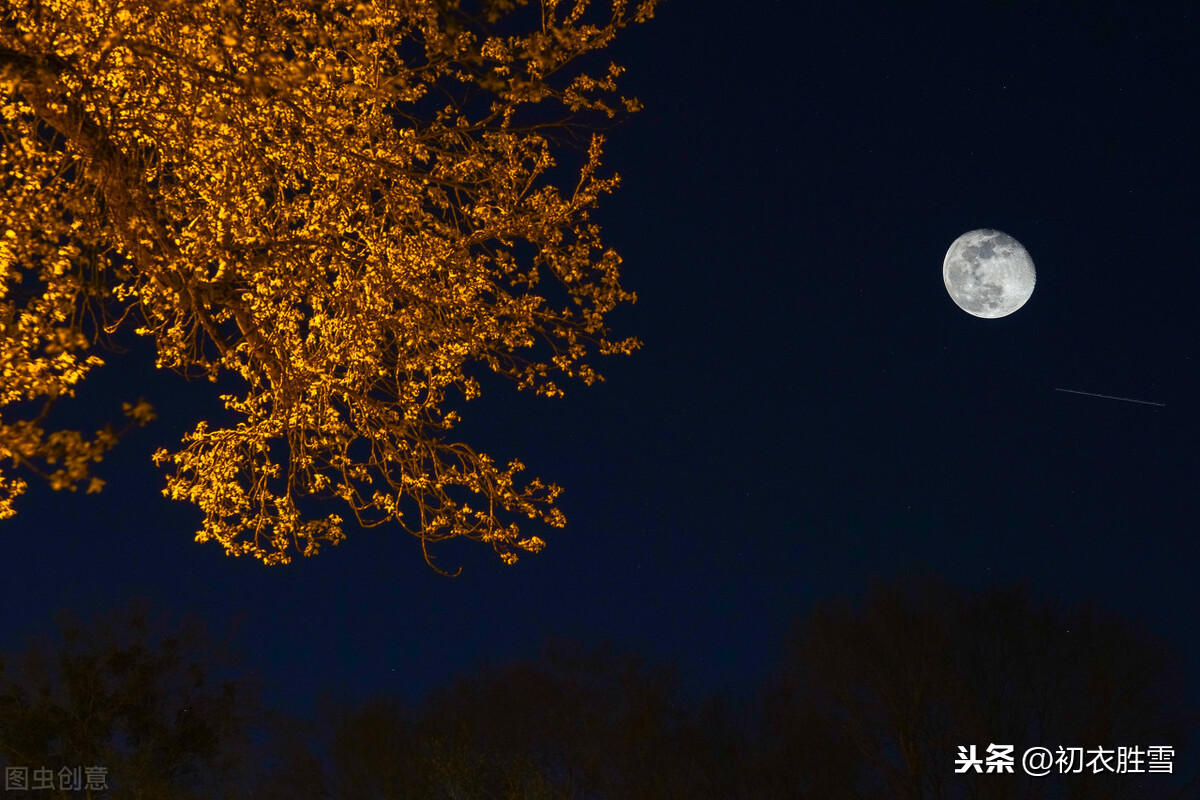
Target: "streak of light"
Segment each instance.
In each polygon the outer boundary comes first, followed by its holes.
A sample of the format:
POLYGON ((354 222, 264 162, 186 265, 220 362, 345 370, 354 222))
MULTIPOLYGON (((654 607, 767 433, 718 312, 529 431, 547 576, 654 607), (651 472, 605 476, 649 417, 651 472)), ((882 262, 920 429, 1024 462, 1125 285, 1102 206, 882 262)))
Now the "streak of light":
POLYGON ((1121 401, 1159 407, 1165 407, 1166 403, 1161 403, 1108 395, 1060 388, 1056 388, 1055 391, 1070 393, 1081 395, 1121 401))

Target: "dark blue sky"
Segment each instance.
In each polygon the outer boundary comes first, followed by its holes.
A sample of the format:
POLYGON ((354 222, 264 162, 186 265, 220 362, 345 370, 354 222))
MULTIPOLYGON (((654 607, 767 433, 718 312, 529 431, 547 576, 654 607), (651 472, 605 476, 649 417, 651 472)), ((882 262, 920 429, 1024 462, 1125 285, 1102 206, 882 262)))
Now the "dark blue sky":
POLYGON ((625 181, 598 214, 639 302, 611 318, 616 333, 644 339, 641 353, 601 364, 608 383, 551 401, 495 390, 470 406, 462 434, 502 460, 519 456, 534 473, 563 484, 567 530, 543 532, 548 549, 508 568, 482 546, 453 542, 434 551, 443 567, 464 567, 460 579, 445 580, 423 564, 418 542, 393 529, 351 530, 345 544, 285 568, 269 568, 192 543, 200 512, 161 498, 164 475, 148 461, 155 446, 172 444, 217 402, 169 373, 144 377, 145 358, 105 368, 81 402, 102 410, 143 393, 160 408, 160 421, 130 438, 102 466, 109 487, 101 495, 57 495, 36 486, 3 526, 0 651, 48 628, 55 609, 100 610, 142 595, 164 609, 199 615, 220 631, 240 616, 245 663, 265 678, 270 700, 300 710, 322 689, 353 699, 387 691, 414 698, 478 663, 534 655, 547 636, 614 642, 658 660, 676 658, 691 691, 750 691, 771 670, 790 621, 824 597, 859 594, 869 581, 926 569, 971 587, 1030 579, 1036 592, 1070 605, 1088 599, 1142 620, 1182 648, 1197 674, 1197 409, 1198 169, 1193 121, 1200 90, 1200 25, 1187 4, 999 3, 722 3, 673 0, 613 49, 645 111, 611 136, 607 162, 625 181), (957 309, 942 286, 941 259, 954 237, 981 226, 1005 230, 1026 245, 1038 268, 1038 288, 1026 307, 1008 318, 981 321, 957 309), (1159 408, 1059 393, 1057 387, 1165 402, 1159 408))

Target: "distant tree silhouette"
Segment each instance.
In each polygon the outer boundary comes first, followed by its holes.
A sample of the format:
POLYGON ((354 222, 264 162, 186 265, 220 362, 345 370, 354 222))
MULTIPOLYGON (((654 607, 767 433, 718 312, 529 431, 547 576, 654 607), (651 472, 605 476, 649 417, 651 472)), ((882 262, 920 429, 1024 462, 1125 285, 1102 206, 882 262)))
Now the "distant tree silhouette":
POLYGON ((540 660, 487 668, 431 695, 416 731, 423 740, 439 742, 445 751, 473 753, 484 758, 476 765, 486 788, 494 792, 513 780, 512 769, 541 775, 556 796, 660 797, 674 774, 670 764, 686 711, 677 698, 678 677, 671 667, 648 667, 637 655, 617 653, 606 647, 588 651, 568 641, 549 645, 540 660))
POLYGON ((329 708, 322 726, 333 732, 326 743, 316 749, 301 736, 294 739, 278 774, 255 793, 266 800, 331 798, 335 800, 466 798, 473 800, 579 800, 590 799, 652 800, 745 797, 748 766, 740 721, 722 701, 713 699, 692 710, 677 697, 678 678, 673 667, 646 665, 638 656, 602 647, 590 651, 570 642, 554 642, 535 660, 485 667, 435 692, 411 709, 381 697, 354 708, 329 708), (288 774, 293 768, 306 776, 301 781, 288 774))
POLYGON ((819 606, 795 629, 779 683, 769 696, 769 726, 774 744, 768 769, 783 780, 776 797, 911 800, 1003 799, 1134 800, 1169 797, 1178 781, 1164 775, 1099 773, 1031 778, 1020 767, 1020 756, 1029 746, 1103 748, 1169 745, 1176 750, 1175 764, 1185 755, 1187 729, 1198 721, 1194 709, 1188 708, 1178 655, 1143 627, 1092 606, 1066 612, 1033 600, 1029 587, 1003 588, 973 595, 932 579, 873 587, 861 608, 832 603, 819 606), (1014 745, 1015 774, 954 774, 959 746, 975 745, 981 760, 990 743, 1014 745))
MULTIPOLYGON (((224 664, 201 625, 178 627, 150 614, 143 605, 132 605, 117 612, 97 616, 87 627, 69 615, 62 617, 58 638, 33 643, 21 654, 0 659, 0 762, 9 766, 51 770, 55 776, 64 768, 103 767, 110 792, 86 795, 117 800, 235 796, 244 764, 247 729, 258 712, 253 684, 218 676, 224 664)), ((57 776, 54 790, 32 791, 30 797, 79 798, 83 793, 63 788, 57 776)))
POLYGON ((988 744, 1011 744, 1018 759, 1026 747, 1173 746, 1177 768, 1189 757, 1185 730, 1199 721, 1187 701, 1176 654, 1139 625, 1091 606, 1064 612, 1034 600, 1027 586, 1005 587, 972 594, 935 580, 924 579, 874 586, 862 603, 824 602, 797 623, 779 673, 763 688, 757 710, 737 708, 720 695, 692 703, 681 700, 678 671, 608 647, 588 649, 571 642, 551 642, 537 659, 479 667, 409 706, 383 696, 354 707, 327 703, 320 721, 281 740, 275 771, 266 775, 252 796, 274 800, 759 800, 1197 800, 1196 784, 1180 788, 1182 775, 1104 773, 1028 778, 1017 763, 1014 774, 955 774, 958 747, 973 745, 984 760, 988 744))
POLYGON ((253 788, 248 796, 254 800, 328 800, 337 796, 327 787, 326 767, 322 762, 325 751, 314 743, 321 738, 319 726, 312 721, 275 712, 272 716, 267 727, 269 738, 258 750, 260 767, 246 781, 253 788))
MULTIPOLYGON (((118 431, 50 430, 49 408, 74 393, 121 330, 155 339, 159 366, 232 387, 220 397, 239 422, 223 427, 200 422, 175 453, 161 448, 153 459, 174 467, 165 493, 204 511, 197 538, 275 565, 344 539, 341 514, 313 512, 313 501, 342 501, 363 526, 394 522, 427 544, 453 536, 485 542, 508 563, 545 543, 518 530, 524 518, 562 526, 555 485, 517 479, 518 459, 503 466, 449 433, 489 370, 541 395, 560 396, 562 380, 600 381, 590 357, 636 350, 637 339, 610 339, 604 318, 633 295, 619 286, 619 254, 604 246, 590 212, 618 180, 601 174, 602 129, 639 104, 616 93, 620 68, 589 63, 623 28, 651 17, 657 0, 558 3, 499 0, 369 3, 287 0, 241 3, 220 0, 10 0, 0 12, 0 419, 0 457, 60 488, 102 489, 93 467, 118 440, 118 431)), ((0 472, 0 518, 11 516, 25 479, 0 472)), ((124 409, 135 425, 153 418, 150 403, 138 400, 124 409)))

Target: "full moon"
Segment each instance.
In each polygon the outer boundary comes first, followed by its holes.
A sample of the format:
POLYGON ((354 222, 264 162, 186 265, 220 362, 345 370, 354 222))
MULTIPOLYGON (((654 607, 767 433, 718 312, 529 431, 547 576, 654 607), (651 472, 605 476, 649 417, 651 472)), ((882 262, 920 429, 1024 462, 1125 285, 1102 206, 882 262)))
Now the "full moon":
POLYGON ((1036 277, 1033 262, 1027 251, 1016 239, 1000 231, 989 229, 979 229, 963 234, 952 243, 945 257, 943 271, 945 285, 953 301, 963 310, 975 316, 989 319, 1007 316, 1021 308, 1034 292, 1036 277))

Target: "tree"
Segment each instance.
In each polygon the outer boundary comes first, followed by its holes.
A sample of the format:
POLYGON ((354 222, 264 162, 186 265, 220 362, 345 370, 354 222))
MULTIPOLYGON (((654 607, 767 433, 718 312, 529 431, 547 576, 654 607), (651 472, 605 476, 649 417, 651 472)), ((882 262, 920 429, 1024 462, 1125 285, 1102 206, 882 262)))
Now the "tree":
POLYGON ((1027 586, 1003 587, 972 595, 933 579, 875 586, 859 608, 833 602, 817 609, 797 627, 789 644, 780 681, 768 703, 776 748, 769 771, 791 778, 774 796, 836 798, 906 798, 917 800, 1040 798, 1176 798, 1169 775, 1102 772, 1027 777, 1019 756, 1031 746, 1099 748, 1174 746, 1177 764, 1185 758, 1186 734, 1199 718, 1187 702, 1178 653, 1136 623, 1090 605, 1065 612, 1033 599, 1027 586), (1014 745, 1014 774, 955 774, 959 746, 975 745, 982 760, 990 743, 1014 745), (811 751, 809 741, 787 737, 806 728, 827 744, 811 751))
POLYGON ((55 789, 32 793, 42 797, 80 797, 80 787, 63 786, 60 773, 97 767, 107 770, 102 777, 113 798, 212 797, 236 795, 246 759, 249 729, 261 718, 255 686, 247 679, 222 675, 233 663, 198 624, 178 625, 135 604, 83 624, 68 614, 61 617, 57 639, 34 642, 21 654, 0 661, 0 762, 29 771, 49 769, 55 789))
MULTIPOLYGON (((12 0, 0 24, 0 80, 3 183, 0 199, 0 358, 0 456, 47 478, 55 488, 103 488, 92 467, 121 437, 109 426, 90 439, 77 430, 46 431, 48 409, 75 389, 126 331, 154 339, 158 366, 232 387, 220 396, 237 424, 198 423, 177 451, 157 450, 155 462, 174 466, 165 495, 197 504, 205 516, 196 538, 276 565, 343 540, 343 517, 313 502, 343 500, 364 527, 394 521, 427 545, 454 536, 489 543, 506 563, 545 544, 517 526, 522 517, 562 527, 557 484, 519 480, 520 460, 503 465, 449 434, 488 370, 542 396, 561 396, 563 379, 602 380, 588 358, 636 350, 636 338, 611 339, 605 321, 610 310, 636 297, 619 286, 619 254, 603 245, 589 212, 619 178, 600 174, 604 127, 639 104, 616 93, 617 65, 596 71, 593 60, 623 27, 650 18, 658 0, 613 0, 605 10, 586 0, 541 0, 540 13, 525 0, 381 0, 357 3, 322 0, 12 0)), ((11 516, 25 481, 0 473, 0 516, 11 516)), ((145 400, 124 406, 133 425, 154 417, 145 400)))
POLYGON ((314 729, 327 733, 323 740, 307 731, 284 741, 277 769, 255 788, 254 797, 346 800, 426 798, 573 800, 584 797, 641 800, 696 799, 771 796, 743 790, 741 770, 746 765, 738 720, 718 699, 693 710, 680 699, 675 667, 647 664, 641 657, 602 646, 590 651, 573 642, 552 642, 537 659, 485 666, 444 686, 413 707, 381 696, 358 706, 328 705, 314 729))
POLYGON ((673 665, 648 665, 640 656, 603 645, 590 650, 573 641, 551 641, 538 659, 485 667, 431 694, 415 729, 428 750, 428 763, 448 765, 432 786, 445 792, 454 785, 464 797, 505 797, 504 787, 522 786, 521 796, 552 798, 594 797, 635 799, 666 798, 684 776, 674 766, 687 713, 678 696, 679 677, 673 665))

